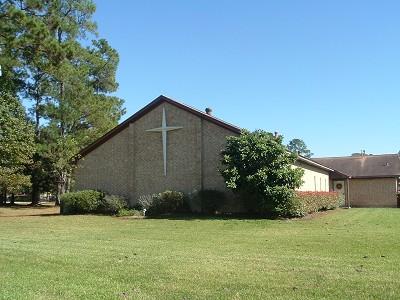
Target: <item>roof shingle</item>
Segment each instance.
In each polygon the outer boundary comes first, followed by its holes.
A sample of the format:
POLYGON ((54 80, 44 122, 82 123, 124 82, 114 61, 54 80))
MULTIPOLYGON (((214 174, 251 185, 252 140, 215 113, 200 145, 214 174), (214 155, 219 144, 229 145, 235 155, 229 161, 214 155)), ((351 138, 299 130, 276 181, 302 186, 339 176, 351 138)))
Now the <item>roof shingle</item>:
POLYGON ((387 177, 395 177, 400 176, 400 159, 398 154, 386 154, 382 155, 369 155, 359 156, 337 157, 317 158, 313 158, 314 161, 346 174, 354 178, 387 177))

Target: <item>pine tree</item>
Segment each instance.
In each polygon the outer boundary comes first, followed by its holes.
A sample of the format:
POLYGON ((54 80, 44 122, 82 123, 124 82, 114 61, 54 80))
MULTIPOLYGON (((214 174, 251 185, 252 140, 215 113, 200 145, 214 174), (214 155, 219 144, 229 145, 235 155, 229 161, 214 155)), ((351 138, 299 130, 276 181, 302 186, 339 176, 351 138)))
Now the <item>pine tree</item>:
POLYGON ((307 147, 307 146, 303 140, 295 138, 290 141, 287 146, 288 150, 295 153, 303 156, 309 158, 314 155, 307 147))
MULTIPOLYGON (((73 164, 72 158, 81 148, 90 143, 116 125, 124 111, 122 107, 123 100, 109 95, 119 87, 114 79, 119 59, 116 51, 103 39, 96 39, 96 25, 91 18, 96 8, 91 0, 56 0, 46 1, 30 0, 10 1, 0 7, 0 28, 6 28, 7 32, 3 38, 14 60, 14 64, 8 67, 25 83, 17 90, 21 96, 31 101, 30 113, 35 129, 36 150, 32 170, 32 204, 38 203, 41 192, 45 191, 45 183, 56 180, 58 196, 69 189, 73 164), (86 47, 81 44, 86 43, 89 36, 94 38, 90 46, 86 47)), ((54 186, 48 185, 47 190, 54 186)))

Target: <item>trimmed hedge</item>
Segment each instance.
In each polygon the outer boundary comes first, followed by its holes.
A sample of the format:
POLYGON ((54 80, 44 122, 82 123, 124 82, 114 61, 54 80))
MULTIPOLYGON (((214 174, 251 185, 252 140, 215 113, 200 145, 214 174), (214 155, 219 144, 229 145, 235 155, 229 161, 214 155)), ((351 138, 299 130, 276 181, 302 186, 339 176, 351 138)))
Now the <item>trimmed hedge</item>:
POLYGON ((82 190, 82 191, 67 193, 62 195, 60 201, 60 213, 65 215, 68 214, 79 214, 92 213, 97 211, 99 207, 100 202, 103 196, 102 192, 91 190, 82 190))
POLYGON ((291 207, 289 210, 289 215, 301 217, 309 213, 312 213, 320 211, 334 209, 340 206, 341 202, 341 198, 337 192, 306 192, 296 191, 292 203, 291 207))
POLYGON ((118 214, 118 212, 127 208, 128 206, 126 201, 124 198, 114 195, 107 195, 102 192, 98 191, 90 190, 83 190, 81 191, 67 193, 62 195, 60 201, 60 213, 64 215, 73 214, 77 214, 98 213, 112 215, 118 214))

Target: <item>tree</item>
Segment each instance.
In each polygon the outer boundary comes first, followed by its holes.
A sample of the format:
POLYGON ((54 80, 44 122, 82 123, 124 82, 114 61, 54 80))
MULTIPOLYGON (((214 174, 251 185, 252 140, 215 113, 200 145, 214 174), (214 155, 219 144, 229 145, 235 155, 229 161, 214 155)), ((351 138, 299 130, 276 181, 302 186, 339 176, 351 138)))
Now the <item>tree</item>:
POLYGON ((7 193, 13 194, 20 191, 30 184, 30 178, 24 172, 27 165, 31 162, 31 158, 34 151, 33 128, 27 121, 23 107, 17 98, 5 92, 0 92, 0 186, 2 198, 2 202, 5 202, 7 198, 7 193))
POLYGON ((227 138, 227 144, 225 150, 222 151, 222 168, 220 172, 225 180, 227 187, 240 195, 249 211, 263 214, 270 213, 280 215, 284 215, 290 207, 294 194, 294 190, 302 185, 302 179, 303 171, 299 168, 292 167, 296 160, 297 155, 287 151, 286 147, 282 144, 283 138, 261 130, 258 130, 253 132, 243 131, 240 136, 231 136, 227 138))
POLYGON ((290 151, 309 158, 314 155, 307 147, 305 143, 302 139, 298 139, 296 138, 290 141, 287 146, 288 150, 290 151))
POLYGON ((36 149, 31 170, 32 186, 32 204, 39 203, 40 193, 55 188, 52 184, 45 186, 50 181, 56 182, 58 197, 70 188, 72 168, 74 167, 72 157, 81 149, 115 126, 124 112, 122 100, 109 94, 116 91, 118 85, 114 79, 119 60, 118 53, 103 39, 94 39, 90 46, 85 46, 88 36, 97 38, 96 25, 91 18, 95 10, 95 4, 90 0, 53 0, 49 1, 27 0, 10 0, 0 5, 0 40, 5 46, 11 62, 6 66, 10 73, 17 74, 24 84, 16 86, 20 96, 32 103, 29 112, 35 128, 36 149))

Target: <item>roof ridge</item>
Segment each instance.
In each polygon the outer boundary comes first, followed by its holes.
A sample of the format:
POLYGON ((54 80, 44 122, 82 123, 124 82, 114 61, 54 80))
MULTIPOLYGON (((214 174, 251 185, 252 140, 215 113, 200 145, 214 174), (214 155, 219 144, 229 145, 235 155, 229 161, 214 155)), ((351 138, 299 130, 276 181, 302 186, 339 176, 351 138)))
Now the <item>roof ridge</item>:
POLYGON ((169 97, 164 95, 160 95, 159 97, 163 97, 178 104, 186 107, 187 108, 197 112, 205 117, 213 119, 226 124, 240 131, 241 129, 241 128, 229 122, 227 122, 219 118, 209 114, 199 109, 185 103, 169 97))
POLYGON ((356 156, 339 156, 321 157, 314 157, 311 159, 345 159, 347 158, 352 159, 352 158, 354 159, 366 157, 374 157, 391 156, 396 156, 400 158, 399 154, 395 153, 391 154, 387 153, 383 154, 368 154, 356 156))

